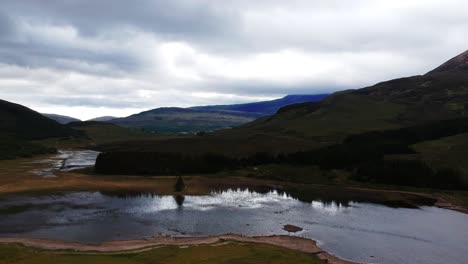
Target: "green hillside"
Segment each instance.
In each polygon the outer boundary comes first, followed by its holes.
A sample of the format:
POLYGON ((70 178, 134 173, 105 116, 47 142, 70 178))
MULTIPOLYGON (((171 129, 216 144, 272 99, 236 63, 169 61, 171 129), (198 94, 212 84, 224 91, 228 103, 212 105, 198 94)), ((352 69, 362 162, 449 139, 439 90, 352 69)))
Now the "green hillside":
POLYGON ((321 102, 293 105, 280 110, 277 114, 267 118, 260 119, 239 128, 239 131, 231 131, 237 133, 266 133, 274 135, 287 135, 302 138, 313 139, 319 142, 338 142, 345 136, 351 134, 355 134, 367 131, 393 128, 398 127, 398 123, 394 122, 406 109, 405 105, 389 102, 380 102, 364 96, 357 95, 349 91, 333 94, 328 98, 321 102))
POLYGON ((466 61, 468 57, 468 52, 465 52, 436 69, 425 75, 398 79, 380 83, 373 86, 361 89, 344 91, 333 94, 322 101, 289 106, 281 109, 277 115, 255 121, 240 128, 246 133, 268 132, 270 133, 295 135, 299 137, 314 138, 320 141, 326 141, 339 142, 344 136, 374 130, 379 130, 421 124, 427 122, 468 116, 468 69, 454 65, 452 61, 466 61), (445 66, 449 64, 453 67, 445 66))
POLYGON ((259 117, 261 115, 254 113, 249 113, 234 111, 213 111, 171 107, 172 108, 160 108, 147 111, 123 118, 119 118, 108 121, 123 127, 140 129, 151 132, 165 133, 166 132, 189 132, 208 131, 233 127, 249 122, 259 117))
POLYGON ((87 136, 89 141, 89 145, 103 144, 108 143, 123 141, 141 140, 155 137, 155 135, 139 130, 125 128, 114 124, 104 122, 92 121, 85 121, 81 122, 72 122, 67 125, 76 130, 84 132, 87 136))

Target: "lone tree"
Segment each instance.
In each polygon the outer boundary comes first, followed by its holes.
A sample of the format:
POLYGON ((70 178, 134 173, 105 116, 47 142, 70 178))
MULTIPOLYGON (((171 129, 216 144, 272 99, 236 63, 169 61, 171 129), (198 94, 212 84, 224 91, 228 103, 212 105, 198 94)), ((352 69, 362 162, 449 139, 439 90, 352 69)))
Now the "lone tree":
POLYGON ((180 192, 184 190, 185 188, 185 186, 182 176, 178 176, 177 179, 175 186, 174 185, 175 192, 180 192))

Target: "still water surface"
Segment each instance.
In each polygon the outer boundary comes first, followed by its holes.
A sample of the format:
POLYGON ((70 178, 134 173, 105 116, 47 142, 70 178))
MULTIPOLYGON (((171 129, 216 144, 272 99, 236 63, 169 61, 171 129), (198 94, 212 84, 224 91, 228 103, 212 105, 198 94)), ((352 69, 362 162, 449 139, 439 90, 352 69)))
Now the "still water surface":
POLYGON ((33 163, 37 163, 46 165, 38 169, 34 169, 31 173, 47 178, 52 177, 56 177, 56 173, 60 171, 69 171, 86 168, 94 166, 99 152, 90 150, 59 150, 57 154, 49 157, 49 158, 33 161, 33 163))
POLYGON ((334 203, 325 204, 319 201, 303 202, 284 194, 274 191, 259 193, 246 190, 230 190, 203 196, 192 196, 178 197, 143 194, 135 195, 113 195, 96 192, 74 192, 40 196, 9 196, 0 198, 0 237, 34 237, 58 239, 91 243, 113 240, 135 239, 163 235, 186 236, 201 236, 230 233, 257 235, 289 234, 282 229, 283 225, 290 224, 302 227, 304 231, 292 235, 297 235, 317 240, 323 249, 345 259, 368 263, 468 263, 468 215, 448 210, 432 207, 423 207, 419 209, 392 208, 375 204, 350 202, 347 207, 334 203))

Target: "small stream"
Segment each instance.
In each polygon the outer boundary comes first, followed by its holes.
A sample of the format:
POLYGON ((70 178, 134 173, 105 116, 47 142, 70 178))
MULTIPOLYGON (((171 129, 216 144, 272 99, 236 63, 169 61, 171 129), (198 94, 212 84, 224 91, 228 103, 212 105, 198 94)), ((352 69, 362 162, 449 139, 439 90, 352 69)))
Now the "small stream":
POLYGON ((71 151, 67 150, 59 150, 57 154, 46 159, 34 161, 34 163, 44 164, 43 168, 36 169, 32 171, 36 175, 44 177, 56 177, 55 173, 59 171, 70 171, 94 166, 99 152, 94 151, 90 150, 75 150, 71 151))

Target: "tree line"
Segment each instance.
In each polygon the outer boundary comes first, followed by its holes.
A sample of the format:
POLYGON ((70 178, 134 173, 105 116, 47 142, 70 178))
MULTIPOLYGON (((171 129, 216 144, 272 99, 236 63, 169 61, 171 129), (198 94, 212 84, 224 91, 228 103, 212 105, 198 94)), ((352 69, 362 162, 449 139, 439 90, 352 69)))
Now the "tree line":
POLYGON ((385 159, 386 155, 415 153, 409 146, 415 143, 468 132, 468 118, 445 120, 423 125, 391 130, 371 132, 350 136, 341 143, 314 150, 274 155, 269 153, 261 152, 242 158, 235 158, 219 153, 209 153, 198 155, 190 155, 182 153, 158 152, 113 152, 101 153, 97 160, 95 168, 98 173, 109 174, 169 175, 193 174, 198 173, 214 173, 225 170, 230 170, 267 164, 318 165, 322 170, 341 169, 351 171, 353 180, 367 182, 424 187, 454 189, 466 188, 461 178, 461 174, 457 169, 449 168, 433 168, 423 161, 416 159, 409 160, 397 159, 389 160, 385 159))

